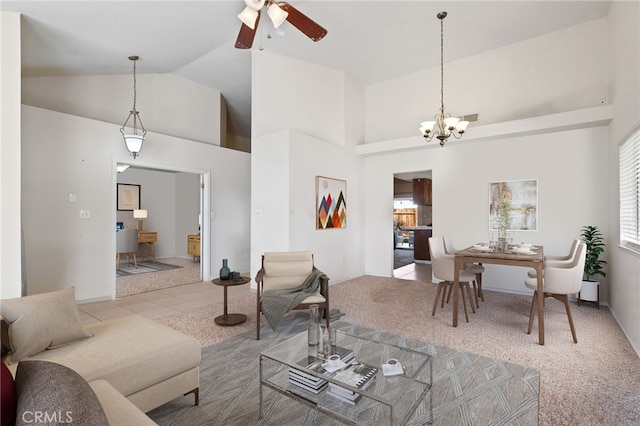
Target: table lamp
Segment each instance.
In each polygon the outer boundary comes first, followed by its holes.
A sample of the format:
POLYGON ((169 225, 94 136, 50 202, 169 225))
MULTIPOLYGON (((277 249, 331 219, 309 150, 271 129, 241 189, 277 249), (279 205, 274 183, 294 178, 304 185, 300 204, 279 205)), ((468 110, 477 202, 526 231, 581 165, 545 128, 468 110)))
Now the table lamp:
POLYGON ((147 218, 147 210, 145 209, 136 209, 138 210, 133 210, 133 217, 138 220, 138 228, 139 232, 143 232, 143 219, 147 218))

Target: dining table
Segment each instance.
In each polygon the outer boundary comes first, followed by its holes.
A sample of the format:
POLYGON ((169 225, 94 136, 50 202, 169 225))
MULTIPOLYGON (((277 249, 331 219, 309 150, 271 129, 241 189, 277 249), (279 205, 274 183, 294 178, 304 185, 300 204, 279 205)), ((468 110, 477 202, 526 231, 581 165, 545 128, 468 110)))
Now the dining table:
MULTIPOLYGON (((543 246, 532 246, 528 252, 522 253, 518 253, 516 247, 510 247, 503 251, 498 251, 493 249, 488 246, 474 245, 455 253, 454 264, 453 309, 453 328, 458 326, 459 271, 464 268, 464 264, 471 263, 491 264, 513 266, 520 266, 534 269, 536 271, 537 283, 537 294, 543 295, 543 261, 544 257, 543 246)), ((539 345, 544 345, 544 297, 537 297, 538 327, 539 336, 538 341, 539 345)))

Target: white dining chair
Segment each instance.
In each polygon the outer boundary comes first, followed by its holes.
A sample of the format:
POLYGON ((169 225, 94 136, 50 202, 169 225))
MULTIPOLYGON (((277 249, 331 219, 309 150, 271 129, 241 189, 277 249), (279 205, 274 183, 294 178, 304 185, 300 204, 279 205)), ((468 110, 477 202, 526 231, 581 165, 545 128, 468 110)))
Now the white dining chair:
MULTIPOLYGON (((545 255, 543 260, 545 264, 548 263, 555 264, 570 263, 573 259, 578 246, 582 241, 578 239, 573 239, 568 255, 545 255)), ((531 270, 527 272, 529 278, 537 278, 536 270, 531 270)))
MULTIPOLYGON (((442 296, 441 307, 444 307, 445 296, 447 289, 453 287, 454 279, 454 256, 445 253, 440 238, 434 237, 429 237, 429 244, 432 266, 432 274, 436 279, 441 280, 438 284, 432 312, 433 317, 436 311, 439 300, 442 296)), ((466 289, 472 311, 475 313, 475 309, 469 284, 476 278, 474 274, 465 270, 459 270, 459 286, 462 297, 466 321, 469 322, 469 318, 464 290, 466 289)))
POLYGON ((530 278, 525 281, 526 288, 534 290, 531 307, 530 316, 527 334, 531 333, 535 317, 537 302, 537 297, 552 297, 564 303, 574 343, 577 343, 577 337, 568 298, 568 295, 578 293, 581 287, 586 254, 586 243, 579 242, 573 257, 569 262, 559 263, 546 263, 543 269, 543 295, 539 295, 537 291, 537 278, 530 278))
MULTIPOLYGON (((475 304, 479 309, 479 300, 482 300, 484 303, 484 296, 482 290, 482 275, 486 269, 480 264, 476 263, 464 263, 464 270, 472 273, 475 275, 475 279, 473 283, 475 300, 475 304)), ((454 255, 459 250, 455 248, 453 242, 452 238, 447 235, 443 235, 444 250, 446 254, 454 255)))

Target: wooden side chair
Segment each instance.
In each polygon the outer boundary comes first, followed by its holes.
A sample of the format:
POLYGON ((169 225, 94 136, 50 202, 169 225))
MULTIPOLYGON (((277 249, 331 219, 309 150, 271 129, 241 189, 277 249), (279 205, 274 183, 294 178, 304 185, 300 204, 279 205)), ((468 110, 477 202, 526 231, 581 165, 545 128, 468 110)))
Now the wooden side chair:
MULTIPOLYGON (((314 264, 313 254, 309 251, 299 251, 295 252, 265 252, 262 257, 262 265, 255 278, 257 285, 257 320, 256 339, 260 340, 260 328, 262 308, 262 295, 267 290, 290 289, 300 286, 311 273, 317 269, 314 264)), ((329 327, 329 278, 323 274, 320 278, 320 286, 318 291, 305 299, 292 309, 309 309, 310 305, 317 304, 326 319, 326 326, 329 327)))

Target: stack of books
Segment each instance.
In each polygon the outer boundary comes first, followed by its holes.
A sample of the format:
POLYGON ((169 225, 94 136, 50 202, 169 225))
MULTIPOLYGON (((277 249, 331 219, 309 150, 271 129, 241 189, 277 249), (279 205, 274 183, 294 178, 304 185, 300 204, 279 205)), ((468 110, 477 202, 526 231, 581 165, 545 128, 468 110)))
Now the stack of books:
MULTIPOLYGON (((352 363, 344 369, 336 372, 332 375, 332 378, 351 386, 365 390, 374 383, 378 368, 357 361, 352 363)), ((361 398, 361 394, 331 382, 328 387, 327 394, 340 400, 353 405, 361 398)))
MULTIPOLYGON (((327 386, 327 380, 315 376, 298 369, 290 368, 289 371, 289 382, 307 391, 317 394, 327 386)), ((305 367, 313 371, 324 374, 324 368, 321 366, 326 362, 324 359, 309 355, 305 358, 297 363, 297 364, 305 367)))

